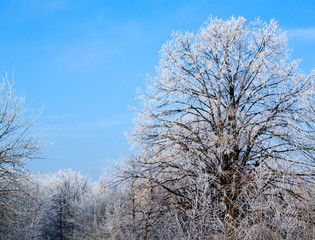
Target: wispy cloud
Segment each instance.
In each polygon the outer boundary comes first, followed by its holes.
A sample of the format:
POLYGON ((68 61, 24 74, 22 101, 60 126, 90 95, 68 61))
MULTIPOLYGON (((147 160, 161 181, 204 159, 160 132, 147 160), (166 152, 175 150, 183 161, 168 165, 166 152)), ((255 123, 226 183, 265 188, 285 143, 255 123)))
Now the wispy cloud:
POLYGON ((67 4, 68 4, 67 1, 61 0, 48 1, 38 0, 31 0, 33 1, 28 1, 31 6, 32 7, 37 9, 43 11, 53 12, 63 10, 67 8, 68 7, 67 4))
POLYGON ((125 124, 127 122, 123 122, 125 121, 119 119, 115 120, 114 119, 112 120, 100 120, 87 124, 86 128, 89 129, 102 129, 119 125, 125 124))
POLYGON ((113 129, 118 130, 118 133, 110 133, 113 134, 121 134, 122 137, 124 137, 123 131, 125 131, 132 119, 132 114, 128 113, 121 113, 115 115, 99 118, 99 117, 93 120, 85 119, 79 120, 77 116, 70 114, 51 116, 45 117, 48 121, 47 126, 48 130, 47 133, 49 136, 60 137, 60 136, 72 138, 98 138, 104 136, 105 133, 109 134, 113 129), (119 133, 119 129, 121 129, 121 133, 119 133))
POLYGON ((72 118, 75 116, 71 114, 61 114, 59 115, 49 115, 45 117, 46 119, 51 120, 57 120, 55 119, 62 120, 72 118))
POLYGON ((14 16, 14 20, 18 19, 20 20, 41 18, 44 15, 48 15, 68 10, 74 7, 72 3, 71 8, 70 8, 70 4, 68 0, 54 0, 50 1, 42 0, 20 0, 18 1, 8 1, 5 5, 1 7, 0 11, 2 18, 4 14, 4 16, 8 16, 8 12, 9 13, 14 16))
POLYGON ((311 41, 315 41, 315 27, 311 28, 303 28, 288 30, 288 37, 297 40, 310 42, 311 41))
POLYGON ((87 124, 87 128, 90 129, 99 129, 111 127, 119 125, 124 125, 129 124, 132 120, 132 113, 128 112, 126 113, 121 113, 110 116, 106 117, 108 118, 99 119, 95 121, 93 121, 87 124))
POLYGON ((98 62, 102 62, 108 53, 103 48, 101 41, 93 40, 91 41, 84 41, 74 42, 61 46, 61 51, 57 56, 54 63, 59 67, 65 68, 71 70, 85 69, 90 66, 94 66, 98 62))

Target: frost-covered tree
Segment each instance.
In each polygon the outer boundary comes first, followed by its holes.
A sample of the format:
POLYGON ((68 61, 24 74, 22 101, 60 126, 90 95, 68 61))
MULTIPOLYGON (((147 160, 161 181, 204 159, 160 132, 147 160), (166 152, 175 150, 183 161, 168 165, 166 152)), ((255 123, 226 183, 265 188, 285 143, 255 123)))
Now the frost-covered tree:
POLYGON ((41 146, 37 136, 32 130, 34 120, 28 119, 25 113, 24 97, 16 94, 13 88, 13 83, 11 82, 5 76, 0 84, 0 238, 4 239, 11 236, 16 228, 15 221, 23 209, 21 206, 24 202, 30 200, 28 188, 26 186, 27 175, 25 167, 26 162, 36 156, 41 146))
POLYGON ((20 238, 27 239, 90 239, 92 240, 103 239, 108 236, 111 228, 110 222, 117 220, 112 218, 117 217, 114 209, 119 195, 113 195, 111 190, 102 182, 92 182, 86 177, 72 170, 61 170, 54 174, 33 176, 30 187, 33 201, 35 204, 28 211, 29 215, 18 220, 18 225, 25 226, 24 235, 19 235, 20 238))
POLYGON ((275 193, 279 201, 283 201, 286 195, 302 201, 310 200, 304 193, 315 186, 312 177, 314 173, 314 123, 305 118, 305 112, 310 112, 308 99, 313 99, 314 74, 306 75, 298 67, 298 61, 291 60, 285 32, 278 29, 278 24, 273 20, 268 23, 257 20, 246 25, 245 18, 239 17, 225 21, 211 17, 202 28, 194 32, 174 32, 171 38, 162 48, 156 77, 149 77, 147 82, 148 90, 141 95, 143 102, 143 109, 139 111, 135 129, 130 136, 139 145, 141 156, 132 158, 125 176, 150 183, 151 188, 160 189, 156 202, 165 209, 159 209, 156 217, 160 217, 174 207, 183 211, 176 218, 185 222, 187 210, 197 207, 198 212, 206 206, 196 204, 196 198, 203 198, 207 208, 216 201, 218 208, 211 211, 227 226, 229 236, 235 235, 235 229, 246 216, 252 211, 245 197, 255 184, 258 174, 261 180, 260 195, 264 198, 275 193), (261 174, 261 169, 268 172, 261 174))
POLYGON ((79 231, 81 228, 77 219, 79 213, 78 205, 85 194, 89 193, 90 187, 87 178, 78 173, 71 170, 59 171, 55 174, 51 176, 47 176, 43 181, 42 185, 43 185, 42 189, 43 199, 41 200, 42 206, 42 215, 40 220, 42 224, 41 234, 43 239, 73 239, 72 237, 75 231, 79 231))

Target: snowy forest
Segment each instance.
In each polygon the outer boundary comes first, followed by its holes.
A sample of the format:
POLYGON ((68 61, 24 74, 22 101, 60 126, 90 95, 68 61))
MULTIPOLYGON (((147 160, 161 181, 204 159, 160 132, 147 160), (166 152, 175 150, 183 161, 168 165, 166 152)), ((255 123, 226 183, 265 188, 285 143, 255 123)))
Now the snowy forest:
POLYGON ((205 239, 222 240, 297 239, 310 240, 315 238, 315 139, 314 132, 315 114, 314 89, 315 71, 306 74, 299 67, 299 61, 292 59, 285 32, 281 31, 275 21, 266 22, 259 20, 247 23, 243 17, 233 18, 226 20, 211 18, 197 31, 174 32, 159 53, 159 64, 156 68, 156 75, 147 77, 147 88, 137 94, 143 106, 136 110, 135 124, 128 137, 133 143, 133 149, 113 175, 98 182, 93 182, 86 176, 72 170, 61 170, 54 174, 46 175, 35 174, 25 167, 27 162, 39 157, 44 150, 39 134, 35 130, 36 118, 26 118, 24 97, 16 94, 13 83, 6 78, 1 83, 0 94, 0 239, 118 239, 205 239))

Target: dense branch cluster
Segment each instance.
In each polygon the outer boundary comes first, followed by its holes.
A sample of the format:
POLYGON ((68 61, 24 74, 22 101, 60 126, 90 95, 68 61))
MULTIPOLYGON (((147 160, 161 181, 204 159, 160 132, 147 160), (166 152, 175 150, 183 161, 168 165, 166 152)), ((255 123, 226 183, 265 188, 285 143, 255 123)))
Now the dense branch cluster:
POLYGON ((26 170, 24 166, 27 161, 35 157, 39 150, 40 146, 38 138, 31 130, 34 123, 32 120, 28 121, 24 119, 25 112, 24 105, 24 100, 23 96, 17 96, 13 89, 13 83, 11 82, 5 76, 0 84, 0 237, 5 235, 10 232, 15 223, 14 220, 18 214, 16 210, 13 206, 17 206, 25 204, 29 201, 28 191, 23 184, 27 181, 25 175, 26 170))
POLYGON ((35 136, 28 134, 32 123, 21 121, 23 100, 13 97, 10 84, 8 92, 4 83, 0 94, 0 239, 7 239, 222 239, 244 240, 267 239, 313 239, 315 232, 315 161, 314 157, 315 143, 314 127, 315 120, 314 87, 315 73, 305 74, 298 67, 299 62, 291 60, 285 33, 278 29, 277 23, 273 20, 268 23, 257 20, 248 24, 243 17, 226 20, 211 18, 196 32, 175 32, 160 52, 160 63, 155 77, 148 77, 147 90, 140 95, 144 107, 137 111, 138 115, 130 138, 135 144, 135 150, 126 161, 125 166, 116 172, 116 181, 109 183, 103 180, 95 184, 79 173, 69 170, 46 176, 27 175, 24 171, 24 163, 40 149, 35 136))
MULTIPOLYGON (((276 204, 285 211, 289 211, 286 207, 289 201, 296 201, 295 214, 300 215, 300 211, 309 212, 301 207, 314 198, 307 195, 314 187, 314 121, 305 118, 305 113, 311 111, 309 102, 313 100, 312 84, 314 83, 314 74, 305 75, 298 68, 298 62, 291 61, 285 33, 280 31, 276 22, 265 23, 259 20, 246 25, 243 17, 224 21, 217 19, 211 19, 197 32, 176 32, 168 42, 162 47, 160 64, 157 68, 157 76, 148 78, 148 91, 142 94, 143 106, 136 120, 136 127, 130 138, 138 143, 141 157, 132 157, 129 170, 125 171, 125 177, 133 179, 140 184, 149 184, 149 190, 158 192, 153 202, 156 206, 156 221, 165 213, 179 220, 185 236, 192 229, 191 223, 198 229, 198 218, 205 220, 198 231, 214 236, 226 231, 229 238, 244 239, 245 235, 237 230, 245 225, 248 229, 254 228, 258 223, 254 213, 260 210, 264 229, 272 232, 274 227, 274 213, 271 205, 276 204), (266 207, 259 209, 257 201, 263 201, 266 207), (217 230, 217 220, 224 225, 221 230, 217 230), (191 211, 197 216, 189 216, 191 211)), ((311 222, 304 222, 302 226, 310 226, 311 222)))

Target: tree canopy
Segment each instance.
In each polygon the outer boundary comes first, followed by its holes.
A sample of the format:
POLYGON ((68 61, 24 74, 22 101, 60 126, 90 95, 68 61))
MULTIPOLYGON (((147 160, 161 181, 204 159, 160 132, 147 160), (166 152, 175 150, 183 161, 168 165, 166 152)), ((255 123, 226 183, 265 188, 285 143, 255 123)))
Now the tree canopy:
POLYGON ((258 19, 247 24, 243 16, 225 21, 211 17, 197 32, 174 32, 171 39, 162 48, 156 77, 148 77, 147 91, 142 94, 143 109, 139 110, 135 128, 130 137, 138 144, 141 156, 131 158, 131 167, 127 172, 132 178, 143 179, 151 183, 150 187, 164 189, 167 198, 175 196, 177 207, 191 209, 196 196, 208 199, 208 205, 215 201, 223 207, 219 212, 222 219, 230 219, 235 223, 232 228, 251 211, 245 203, 244 193, 252 187, 258 176, 261 179, 263 198, 277 191, 279 196, 286 194, 303 199, 300 189, 312 188, 314 183, 314 122, 304 117, 312 110, 314 74, 304 74, 299 68, 299 62, 291 59, 285 32, 280 30, 277 23, 273 19, 268 23, 258 19))

